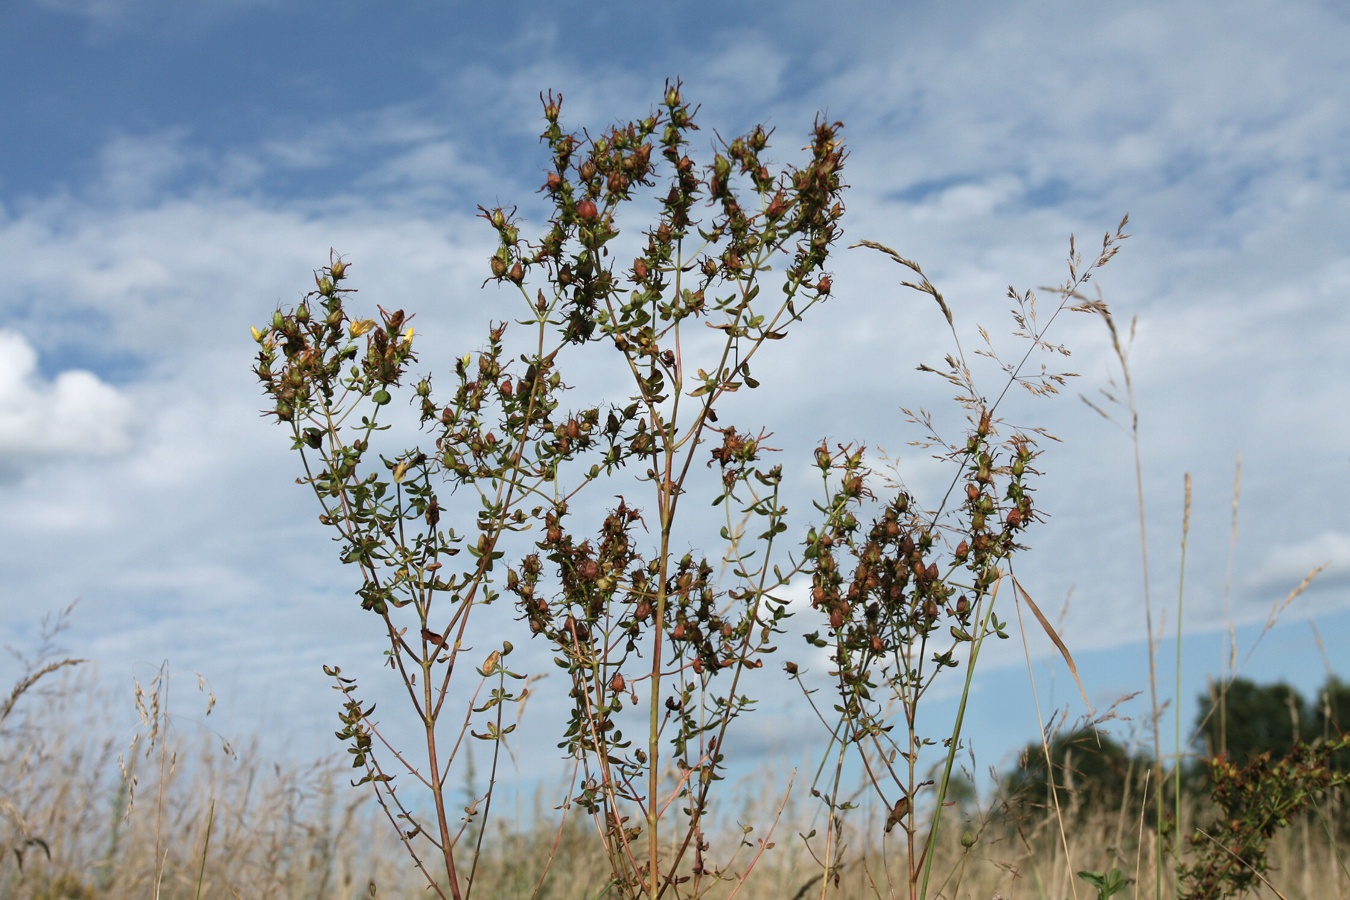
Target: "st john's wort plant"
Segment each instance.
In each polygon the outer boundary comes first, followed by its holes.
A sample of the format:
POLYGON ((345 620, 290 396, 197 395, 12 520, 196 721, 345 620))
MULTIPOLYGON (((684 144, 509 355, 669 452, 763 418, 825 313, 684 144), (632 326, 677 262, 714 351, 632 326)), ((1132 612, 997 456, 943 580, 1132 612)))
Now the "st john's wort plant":
MULTIPOLYGON (((460 387, 443 411, 431 403, 429 380, 416 384, 425 422, 433 426, 434 447, 386 456, 371 449, 372 440, 389 427, 379 423, 414 356, 414 331, 403 311, 379 309, 379 321, 349 313, 348 264, 335 256, 316 276, 316 288, 291 312, 277 311, 267 330, 254 329, 260 349, 255 371, 274 403, 269 412, 290 429, 309 484, 321 504, 320 522, 338 531, 342 562, 359 567, 361 607, 377 617, 388 643, 387 664, 396 671, 425 738, 419 757, 385 743, 354 683, 336 666, 326 668, 344 697, 339 738, 348 743, 353 767, 364 770, 356 784, 370 783, 413 858, 441 896, 463 897, 473 877, 455 851, 475 812, 474 806, 457 822, 447 781, 473 716, 485 717, 482 735, 493 744, 492 773, 495 778, 506 705, 520 701, 504 658, 513 649, 508 641, 489 653, 476 669, 480 680, 468 703, 469 711, 455 732, 439 728, 457 664, 462 672, 463 640, 474 606, 494 600, 491 578, 503 535, 528 521, 521 506, 542 476, 538 472, 567 454, 540 447, 540 456, 524 462, 527 442, 542 429, 560 382, 544 371, 520 395, 500 393, 495 377, 502 369, 501 329, 493 328, 485 351, 459 359, 454 370, 460 387), (459 530, 441 525, 442 508, 435 486, 442 481, 469 488, 479 501, 459 530), (431 797, 431 813, 422 813, 421 797, 404 802, 391 772, 400 770, 431 797), (515 424, 499 439, 484 409, 515 424), (429 846, 439 860, 433 873, 425 859, 429 846)), ((482 798, 484 818, 491 803, 491 790, 482 798)))
MULTIPOLYGON (((362 606, 379 617, 395 669, 426 735, 417 759, 385 742, 353 683, 333 667, 344 701, 342 737, 434 889, 458 898, 471 890, 475 853, 457 851, 469 822, 455 824, 444 784, 466 734, 493 743, 488 789, 468 815, 488 816, 507 707, 524 699, 505 663, 509 641, 482 661, 476 692, 450 692, 475 609, 508 592, 531 634, 549 642, 570 683, 570 715, 560 746, 579 766, 574 802, 594 817, 618 894, 625 896, 699 896, 719 880, 743 878, 768 841, 713 852, 706 824, 737 717, 753 706, 746 675, 762 666, 787 616, 786 588, 795 576, 810 576, 813 602, 829 625, 811 641, 834 649, 841 718, 833 729, 844 754, 857 752, 890 813, 886 825, 909 835, 909 882, 916 891, 960 736, 960 716, 952 730, 927 844, 916 835, 914 804, 922 789, 918 753, 935 742, 917 732, 916 707, 938 672, 966 665, 967 688, 983 638, 1005 632, 992 606, 1021 532, 1036 518, 1028 482, 1036 452, 1027 432, 998 441, 998 405, 981 396, 959 351, 946 373, 972 417, 966 441, 945 447, 965 494, 958 510, 924 511, 901 489, 865 530, 858 521, 874 487, 861 448, 817 449, 828 497, 798 559, 790 556, 781 468, 765 462, 770 434, 718 418, 729 394, 759 388, 750 364, 831 294, 826 264, 843 212, 840 125, 817 120, 802 167, 768 168, 764 127, 718 146, 702 166, 690 156, 695 114, 670 84, 657 112, 593 135, 561 127, 561 97, 542 98, 551 163, 541 190, 553 211, 541 239, 523 241, 515 210, 481 209, 500 242, 489 263, 492 280, 520 296, 516 322, 528 337, 493 324, 484 348, 457 359, 451 399, 436 400, 429 376, 410 389, 428 439, 425 446, 382 455, 371 449, 414 354, 409 315, 379 308, 379 321, 348 312, 347 263, 335 256, 316 276, 317 290, 254 335, 261 345, 256 370, 323 506, 322 523, 338 529, 343 561, 360 567, 362 606), (627 401, 563 407, 563 369, 577 355, 613 369, 627 401), (687 504, 700 495, 726 511, 713 554, 683 548, 704 545, 687 504), (614 485, 626 476, 635 482, 596 526, 586 527, 585 488, 614 485), (629 228, 632 204, 661 180, 655 221, 629 228), (397 795, 394 770, 431 794, 431 815, 397 795), (885 700, 898 700, 909 736, 895 740, 885 700), (451 697, 469 710, 445 735, 439 727, 451 697), (434 874, 424 861, 429 847, 439 859, 434 874)), ((1014 315, 1033 348, 1048 348, 1032 295, 1021 295, 1014 315)), ((1119 229, 1085 270, 1071 248, 1071 282, 1055 315, 1123 237, 1119 229)), ((1005 367, 1009 383, 1049 393, 1062 375, 1024 376, 1025 358, 1005 367)), ((952 323, 946 303, 914 263, 890 254, 914 271, 952 323)), ((843 811, 837 779, 822 792, 834 815, 843 811)))
POLYGON ((412 388, 428 445, 383 455, 374 449, 390 404, 415 356, 409 315, 379 308, 379 320, 349 311, 348 264, 336 255, 316 276, 316 290, 254 334, 260 348, 255 370, 273 403, 267 412, 289 428, 327 525, 337 530, 344 562, 359 567, 361 605, 379 618, 389 658, 426 737, 417 756, 386 743, 351 680, 331 667, 344 698, 342 738, 431 884, 443 896, 467 896, 474 873, 457 846, 468 822, 456 825, 445 783, 466 732, 493 743, 492 772, 479 815, 489 815, 506 705, 523 700, 504 659, 513 647, 506 641, 476 669, 482 681, 471 697, 450 690, 476 608, 510 592, 530 633, 551 642, 571 684, 569 724, 560 745, 581 767, 574 801, 595 818, 618 892, 625 896, 697 896, 731 871, 711 861, 705 823, 713 788, 721 778, 731 722, 752 705, 742 679, 769 652, 786 610, 780 591, 795 573, 769 561, 785 530, 780 467, 764 464, 768 434, 718 421, 717 407, 729 394, 758 387, 750 362, 831 292, 825 261, 840 230, 843 152, 838 123, 816 121, 805 165, 773 171, 761 158, 770 136, 762 127, 718 147, 710 163, 697 164, 689 153, 695 115, 676 84, 668 85, 658 112, 592 136, 562 129, 560 96, 542 97, 552 165, 542 188, 553 215, 538 242, 522 241, 514 210, 482 209, 501 244, 489 262, 493 280, 519 294, 518 323, 528 334, 525 353, 508 351, 507 324, 492 325, 485 348, 458 358, 450 400, 436 400, 430 376, 412 388), (708 499, 727 508, 722 554, 712 557, 676 549, 677 510, 708 466, 717 473, 708 499), (615 368, 629 395, 626 403, 563 408, 562 362, 582 352, 615 368), (622 495, 591 538, 575 525, 580 491, 632 474, 639 494, 622 495), (632 263, 618 257, 625 205, 660 179, 658 216, 643 231, 632 263), (399 796, 395 771, 430 793, 432 814, 399 796), (500 565, 514 538, 536 544, 517 563, 500 565), (447 700, 470 707, 462 722, 441 728, 447 700), (713 578, 722 561, 733 570, 730 585, 713 578))
POLYGON ((502 241, 492 269, 497 279, 518 284, 527 303, 526 277, 538 274, 550 287, 534 299, 539 317, 555 316, 565 340, 614 350, 629 391, 628 405, 603 412, 588 409, 562 441, 599 430, 604 442, 603 469, 629 468, 641 484, 642 506, 621 497, 591 540, 569 526, 569 496, 560 494, 541 509, 543 535, 506 582, 533 632, 553 642, 571 681, 572 710, 564 747, 583 767, 577 801, 596 818, 616 883, 623 894, 700 896, 708 884, 728 876, 730 861, 713 862, 704 825, 714 787, 722 777, 731 721, 754 704, 743 685, 745 672, 761 667, 787 610, 780 592, 793 573, 773 566, 771 556, 786 528, 779 467, 764 464, 768 434, 719 421, 717 408, 730 393, 758 388, 750 362, 831 292, 823 267, 843 213, 839 124, 815 123, 806 166, 773 172, 761 159, 770 135, 761 127, 720 147, 710 164, 698 166, 689 155, 695 116, 676 85, 668 87, 661 112, 590 138, 563 130, 556 99, 544 101, 553 166, 543 187, 555 209, 550 228, 536 244, 521 245, 513 222, 496 211, 488 214, 502 241), (718 474, 707 497, 727 511, 718 558, 675 550, 678 513, 706 466, 718 474), (636 187, 649 185, 660 165, 669 181, 659 212, 632 264, 619 262, 607 247, 618 237, 622 207, 636 187), (729 583, 714 576, 722 563, 732 571, 729 583), (698 351, 710 327, 719 339, 698 351), (771 277, 779 283, 761 294, 761 283, 771 277))
POLYGON ((1195 859, 1177 865, 1184 900, 1208 900, 1245 894, 1260 881, 1270 886, 1264 875, 1269 868, 1268 855, 1274 836, 1306 808, 1320 802, 1329 792, 1350 783, 1350 773, 1334 770, 1333 757, 1350 747, 1350 735, 1343 735, 1330 741, 1298 742, 1287 754, 1278 758, 1266 751, 1242 765, 1222 755, 1207 760, 1213 782, 1212 798, 1219 811, 1212 822, 1195 828, 1188 841, 1197 852, 1195 859))
MULTIPOLYGON (((920 365, 957 388, 956 402, 967 411, 967 432, 960 442, 941 439, 928 411, 904 412, 928 431, 923 442, 955 471, 945 494, 934 507, 925 508, 902 486, 881 503, 871 489, 877 480, 865 465, 864 448, 819 446, 816 459, 825 485, 825 526, 808 532, 805 553, 811 579, 811 605, 824 622, 806 640, 831 655, 835 719, 820 714, 836 749, 835 765, 813 789, 830 814, 823 847, 816 852, 826 871, 825 888, 838 875, 844 814, 854 805, 842 776, 848 759, 860 762, 865 787, 888 811, 882 831, 901 830, 906 847, 907 879, 912 897, 927 896, 935 840, 961 739, 965 706, 984 639, 1010 636, 994 607, 1001 588, 1012 587, 1068 659, 1066 649, 1032 599, 1011 576, 1013 557, 1023 549, 1022 534, 1041 517, 1033 501, 1037 437, 1053 438, 1041 429, 1014 429, 1000 441, 999 406, 1014 384, 1035 395, 1054 394, 1072 372, 1026 371, 1034 352, 1069 353, 1046 339, 1047 330, 1062 311, 1094 312, 1096 301, 1079 301, 1078 289, 1115 255, 1125 235, 1126 217, 1085 266, 1071 239, 1068 277, 1049 316, 1038 315, 1036 295, 1009 289, 1017 335, 1030 345, 1017 360, 1002 362, 982 328, 986 347, 978 353, 997 362, 1006 378, 992 401, 980 389, 961 348, 950 307, 917 265, 878 243, 862 243, 889 256, 918 278, 903 285, 931 296, 942 312, 957 344, 943 371, 920 365), (938 680, 963 669, 964 685, 954 722, 938 734, 926 731, 918 716, 921 702, 938 680), (941 776, 930 780, 931 752, 940 742, 941 776), (865 510, 879 508, 869 526, 862 523, 865 510)), ((790 676, 800 677, 796 663, 787 663, 790 676)))

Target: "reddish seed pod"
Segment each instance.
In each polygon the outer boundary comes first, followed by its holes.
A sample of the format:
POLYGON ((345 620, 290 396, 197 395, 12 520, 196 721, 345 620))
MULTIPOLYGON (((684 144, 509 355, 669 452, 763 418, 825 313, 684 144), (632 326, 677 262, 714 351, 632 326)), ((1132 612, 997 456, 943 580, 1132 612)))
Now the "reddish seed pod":
POLYGON ((626 682, 621 673, 616 673, 611 680, 610 684, 610 688, 613 692, 618 693, 623 692, 626 687, 626 682))
POLYGON ((577 203, 576 210, 576 214, 578 218, 584 221, 594 221, 598 216, 598 210, 596 204, 591 199, 584 199, 577 203))

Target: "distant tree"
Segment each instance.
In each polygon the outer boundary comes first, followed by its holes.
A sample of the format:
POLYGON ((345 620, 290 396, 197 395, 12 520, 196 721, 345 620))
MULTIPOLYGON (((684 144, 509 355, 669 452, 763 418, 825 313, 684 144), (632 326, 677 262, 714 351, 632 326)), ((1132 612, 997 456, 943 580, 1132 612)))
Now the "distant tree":
POLYGON ((1049 743, 1049 765, 1045 748, 1039 743, 1029 744, 1020 756, 1020 766, 1004 774, 1002 781, 1004 797, 1037 804, 1054 805, 1050 790, 1052 782, 1062 808, 1087 809, 1118 809, 1139 782, 1141 776, 1152 764, 1142 756, 1132 754, 1122 745, 1101 732, 1087 728, 1056 736, 1049 743))
POLYGON ((1199 711, 1195 725, 1205 741, 1201 749, 1206 757, 1226 755, 1235 762, 1243 765, 1264 751, 1278 757, 1286 755, 1298 741, 1314 738, 1314 716, 1302 695, 1293 687, 1283 682, 1265 685, 1243 678, 1236 678, 1198 697, 1199 711))

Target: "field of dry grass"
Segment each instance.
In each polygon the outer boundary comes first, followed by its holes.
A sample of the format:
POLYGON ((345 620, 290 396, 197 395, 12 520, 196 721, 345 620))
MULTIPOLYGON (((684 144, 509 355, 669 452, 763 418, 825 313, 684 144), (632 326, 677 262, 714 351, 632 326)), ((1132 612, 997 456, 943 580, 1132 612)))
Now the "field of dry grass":
MULTIPOLYGON (((188 741, 164 724, 169 721, 163 682, 137 687, 143 725, 133 743, 114 737, 107 723, 107 703, 90 701, 89 680, 79 667, 65 667, 15 693, 0 736, 0 897, 27 900, 91 900, 95 898, 337 898, 421 896, 426 886, 366 790, 347 787, 349 772, 335 763, 292 768, 261 759, 251 746, 228 747, 218 739, 188 741)), ((1120 870, 1131 879, 1123 897, 1177 896, 1170 861, 1161 866, 1166 878, 1155 892, 1153 873, 1160 838, 1128 801, 1118 809, 1085 809, 1066 796, 1058 815, 1041 801, 995 799, 948 816, 936 843, 934 896, 982 899, 1097 897, 1075 872, 1120 870)), ((590 822, 577 813, 560 829, 550 802, 539 797, 527 819, 541 824, 525 832, 492 825, 476 868, 475 897, 530 897, 583 900, 606 896, 606 866, 590 822)), ((1315 816, 1298 818, 1278 836, 1271 858, 1270 885, 1252 896, 1308 899, 1350 896, 1345 850, 1315 816)), ((730 879, 707 896, 764 899, 822 897, 821 871, 803 840, 816 809, 799 795, 787 803, 773 841, 742 886, 730 879)), ((841 878, 824 897, 899 897, 905 886, 899 828, 881 844, 857 836, 845 853, 841 878)), ((1183 808, 1182 833, 1209 813, 1193 803, 1183 808)), ((747 810, 759 821, 771 820, 777 809, 747 810)), ((753 846, 735 864, 740 870, 754 854, 753 846)), ((1337 809, 1322 809, 1335 822, 1337 809)))

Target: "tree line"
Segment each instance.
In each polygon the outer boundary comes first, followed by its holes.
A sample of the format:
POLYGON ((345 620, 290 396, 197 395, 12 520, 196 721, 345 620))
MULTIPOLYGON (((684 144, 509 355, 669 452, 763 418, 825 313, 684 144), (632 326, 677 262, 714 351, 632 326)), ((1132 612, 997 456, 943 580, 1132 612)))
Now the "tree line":
MULTIPOLYGON (((1182 788, 1203 795, 1210 787, 1210 761, 1220 756, 1239 766, 1249 766, 1265 754, 1276 760, 1287 756, 1299 745, 1331 740, 1343 734, 1350 723, 1350 684, 1332 674, 1311 699, 1287 683, 1260 684, 1244 677, 1217 684, 1197 698, 1198 709, 1190 742, 1183 755, 1182 788)), ((1002 795, 1036 802, 1049 796, 1051 785, 1060 792, 1060 803, 1084 809, 1118 808, 1129 799, 1145 796, 1139 785, 1155 763, 1148 751, 1129 746, 1092 727, 1064 731, 1045 742, 1028 743, 1015 765, 1001 776, 1002 795)), ((1328 762, 1333 772, 1350 772, 1350 750, 1331 752, 1328 762)))

